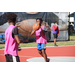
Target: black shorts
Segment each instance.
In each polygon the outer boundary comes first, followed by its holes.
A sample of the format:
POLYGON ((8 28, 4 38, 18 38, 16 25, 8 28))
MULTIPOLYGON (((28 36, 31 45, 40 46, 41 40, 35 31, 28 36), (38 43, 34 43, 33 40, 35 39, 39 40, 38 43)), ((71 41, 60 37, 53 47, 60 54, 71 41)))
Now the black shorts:
POLYGON ((58 37, 57 34, 53 34, 55 39, 56 38, 58 37))
POLYGON ((9 54, 6 54, 5 56, 6 58, 6 62, 20 62, 19 56, 13 56, 9 54))

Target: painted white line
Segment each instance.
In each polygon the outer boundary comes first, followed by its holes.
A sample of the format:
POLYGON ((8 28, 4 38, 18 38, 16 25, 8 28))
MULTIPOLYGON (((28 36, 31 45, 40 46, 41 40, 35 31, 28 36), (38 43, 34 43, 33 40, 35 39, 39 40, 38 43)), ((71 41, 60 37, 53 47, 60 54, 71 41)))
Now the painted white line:
MULTIPOLYGON (((75 45, 62 45, 60 46, 45 46, 48 47, 66 47, 71 46, 75 46, 75 45)), ((29 48, 38 48, 36 47, 21 47, 21 49, 23 49, 26 48, 24 49, 29 48)))

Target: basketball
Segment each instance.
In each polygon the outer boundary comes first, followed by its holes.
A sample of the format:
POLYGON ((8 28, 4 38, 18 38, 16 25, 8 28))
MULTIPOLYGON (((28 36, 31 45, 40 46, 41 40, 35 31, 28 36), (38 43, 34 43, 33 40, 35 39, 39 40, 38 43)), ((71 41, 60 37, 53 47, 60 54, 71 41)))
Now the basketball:
POLYGON ((33 27, 34 30, 38 30, 40 26, 36 24, 34 24, 33 27))

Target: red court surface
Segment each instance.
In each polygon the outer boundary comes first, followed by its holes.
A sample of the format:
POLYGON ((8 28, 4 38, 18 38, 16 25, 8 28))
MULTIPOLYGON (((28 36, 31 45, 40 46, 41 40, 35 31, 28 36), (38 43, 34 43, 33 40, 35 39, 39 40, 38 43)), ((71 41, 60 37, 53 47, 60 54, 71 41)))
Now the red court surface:
MULTIPOLYGON (((75 46, 63 46, 59 47, 48 47, 46 48, 46 52, 48 57, 67 57, 65 56, 70 57, 75 57, 75 46)), ((20 58, 20 62, 27 62, 27 58, 28 59, 36 57, 41 57, 38 52, 37 49, 38 48, 24 48, 22 49, 20 50, 22 51, 18 51, 19 56, 20 58)), ((6 62, 6 60, 4 54, 4 50, 0 50, 0 62, 6 62)))

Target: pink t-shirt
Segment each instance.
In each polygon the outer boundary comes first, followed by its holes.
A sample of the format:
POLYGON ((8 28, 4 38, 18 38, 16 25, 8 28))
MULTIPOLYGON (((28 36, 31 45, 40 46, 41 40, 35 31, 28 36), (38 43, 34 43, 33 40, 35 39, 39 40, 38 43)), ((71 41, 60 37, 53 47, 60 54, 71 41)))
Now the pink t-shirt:
POLYGON ((12 31, 15 26, 12 25, 8 27, 5 32, 5 55, 8 54, 12 55, 13 56, 18 56, 18 44, 15 38, 13 39, 12 35, 12 31))
POLYGON ((45 36, 42 31, 43 29, 44 31, 44 25, 42 25, 42 29, 40 27, 40 29, 36 31, 36 42, 39 43, 47 43, 46 37, 46 33, 45 32, 45 36))

